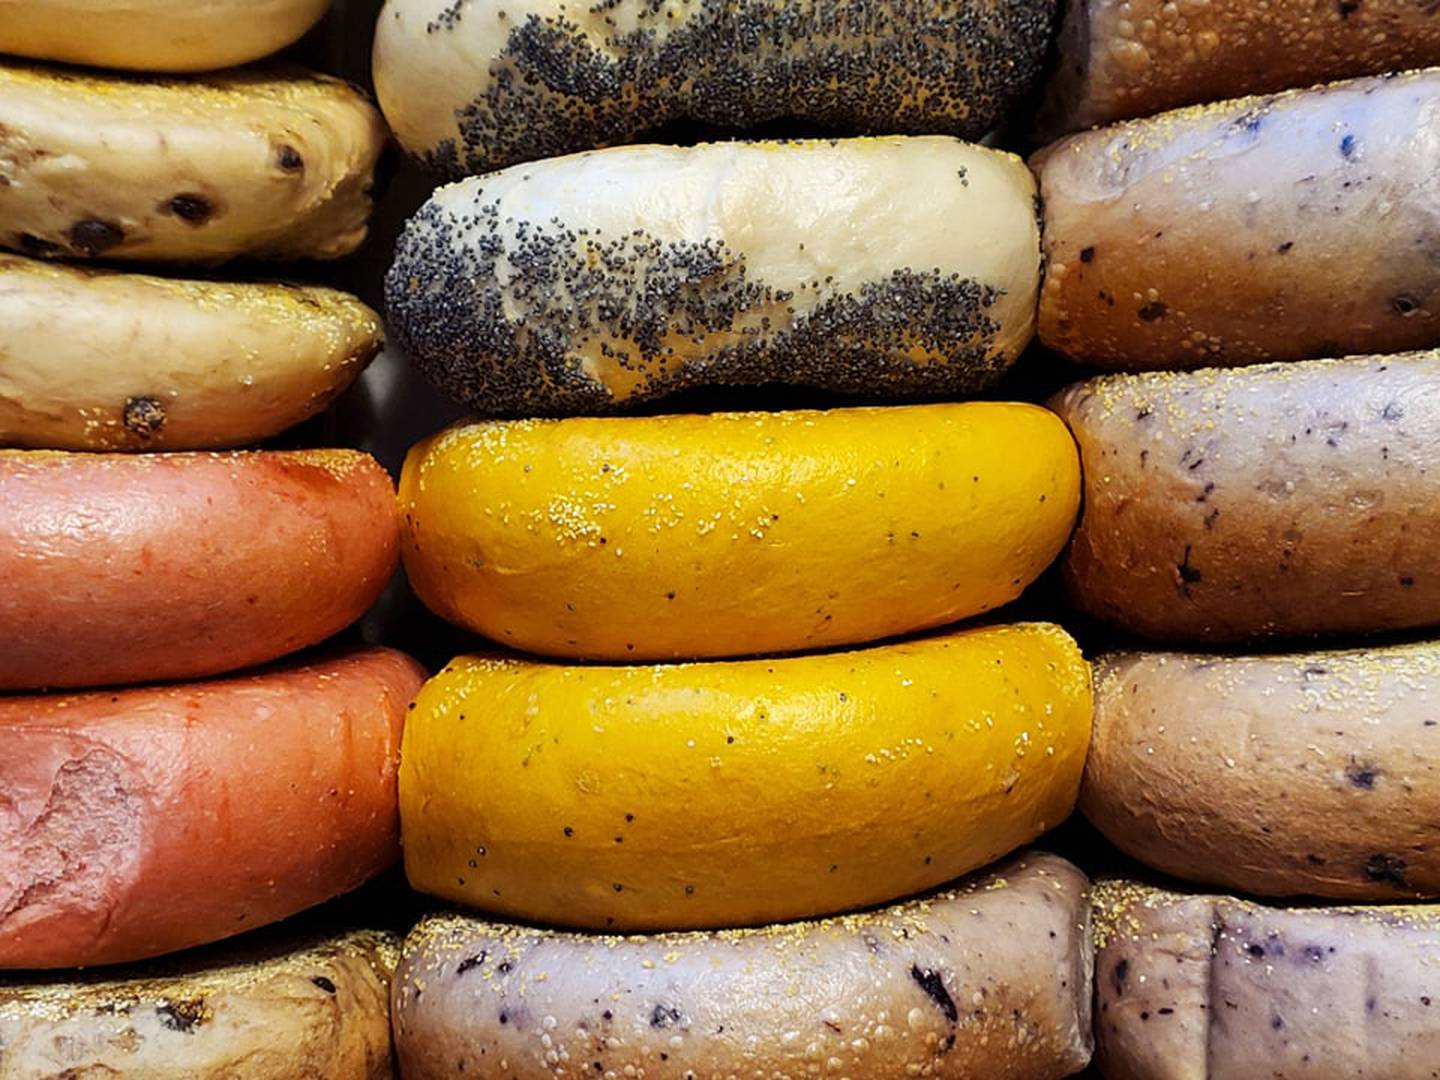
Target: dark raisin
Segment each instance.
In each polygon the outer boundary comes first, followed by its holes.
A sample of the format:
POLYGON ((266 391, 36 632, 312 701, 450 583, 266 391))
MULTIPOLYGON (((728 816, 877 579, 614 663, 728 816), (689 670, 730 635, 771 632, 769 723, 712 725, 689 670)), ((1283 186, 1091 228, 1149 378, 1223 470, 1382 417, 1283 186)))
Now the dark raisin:
POLYGON ((193 193, 181 193, 172 197, 166 206, 168 212, 192 225, 203 225, 214 216, 215 210, 210 200, 201 195, 193 193))
POLYGON ((303 171, 305 166, 304 159, 294 147, 284 143, 276 149, 276 161, 279 168, 287 172, 298 172, 303 171))
POLYGON ((98 255, 120 244, 124 239, 124 232, 121 226, 112 222, 96 219, 77 221, 71 228, 68 235, 72 248, 87 255, 98 255))

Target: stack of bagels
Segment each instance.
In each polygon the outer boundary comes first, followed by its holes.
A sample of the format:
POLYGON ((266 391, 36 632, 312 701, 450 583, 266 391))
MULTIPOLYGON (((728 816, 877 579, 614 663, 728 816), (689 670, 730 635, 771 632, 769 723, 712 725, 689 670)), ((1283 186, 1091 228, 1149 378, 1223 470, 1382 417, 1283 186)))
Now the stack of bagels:
POLYGON ((1004 611, 1062 551, 1079 507, 1079 456, 1061 420, 1036 404, 959 400, 994 387, 1033 338, 1041 261, 1034 178, 1019 157, 956 139, 986 133, 1028 87, 1049 38, 1048 2, 998 3, 933 49, 879 4, 874 23, 835 23, 833 10, 617 5, 587 26, 556 14, 391 0, 379 20, 376 79, 382 106, 407 149, 453 183, 436 191, 404 227, 385 285, 390 331, 425 376, 475 414, 411 449, 400 479, 402 551, 410 583, 430 609, 491 643, 455 658, 425 686, 407 720, 399 784, 405 863, 411 885, 465 909, 426 917, 407 939, 392 994, 398 1063, 405 1077, 494 1076, 1068 1076, 1090 1058, 1090 922, 1087 878, 1061 857, 1022 849, 1072 813, 1090 735, 1091 675, 1076 643, 1056 624, 1018 621, 1004 611), (679 116, 741 127, 797 112, 844 130, 931 134, 596 148, 679 116), (824 407, 714 411, 719 389, 776 383, 831 392, 824 407), (727 28, 738 17, 758 43, 738 54, 727 28), (563 83, 545 73, 583 62, 595 76, 563 83), (840 93, 819 92, 818 73, 845 66, 840 93))
POLYGON ((346 83, 285 66, 214 68, 256 60, 290 43, 323 13, 323 3, 220 4, 27 2, 0 4, 0 49, 26 57, 0 61, 0 382, 0 606, 0 969, 44 969, 0 982, 0 1076, 369 1077, 389 1074, 388 987, 397 947, 390 934, 322 921, 158 960, 271 924, 358 887, 398 859, 396 784, 402 715, 425 673, 404 654, 350 643, 290 656, 340 634, 366 611, 389 580, 399 552, 393 482, 372 457, 349 449, 247 449, 318 413, 351 383, 380 347, 380 318, 357 298, 318 286, 263 282, 227 267, 238 258, 329 259, 352 252, 367 232, 373 172, 386 135, 377 109, 346 83))
MULTIPOLYGON (((1440 640, 1440 589, 1434 535, 1440 520, 1440 354, 1440 268, 1433 251, 1440 69, 1376 75, 1170 111, 1062 138, 1032 158, 1042 193, 1047 274, 1039 305, 1039 338, 1052 350, 1105 372, 1063 390, 1050 403, 1076 434, 1085 475, 1083 512, 1062 568, 1071 603, 1124 639, 1096 660, 1094 730, 1080 802, 1084 815, 1121 850, 1179 884, 1114 880, 1097 886, 1096 1063, 1105 1077, 1427 1077, 1440 1059, 1440 906, 1415 906, 1440 894, 1440 855, 1433 832, 1440 795, 1440 640)), ((1412 4, 1341 4, 1338 11, 1288 4, 1293 22, 1269 40, 1250 29, 1273 4, 1232 21, 1225 4, 1203 6, 1190 29, 1189 48, 1230 32, 1256 51, 1255 91, 1439 59, 1440 21, 1412 4), (1309 44, 1265 67, 1282 40, 1309 44)), ((1060 76, 1067 113, 1076 120, 1133 115, 1142 101, 1171 105, 1218 95, 1210 77, 1168 84, 1158 73, 1124 77, 1128 49, 1173 55, 1163 31, 1134 32, 1107 53, 1094 34, 1122 5, 1090 4, 1090 59, 1060 76)))
POLYGON ((0 743, 0 970, 0 1077, 593 1080, 1058 1079, 1092 1068, 1112 1080, 1434 1076, 1440 1045, 1440 792, 1440 579, 1432 547, 1440 521, 1440 230, 1440 13, 1415 0, 1075 0, 865 0, 857 5, 756 0, 385 0, 374 29, 375 96, 272 59, 322 17, 322 0, 177 5, 171 0, 0 0, 0 181, 0 743), (255 260, 336 260, 364 240, 386 127, 433 184, 382 259, 386 333, 421 376, 469 415, 409 448, 397 477, 355 449, 276 449, 356 441, 306 430, 381 350, 381 318, 358 298, 316 285, 260 282, 255 260), (411 589, 452 630, 438 672, 353 632, 402 560, 411 589), (386 899, 337 903, 402 855, 416 913, 402 942, 386 899))

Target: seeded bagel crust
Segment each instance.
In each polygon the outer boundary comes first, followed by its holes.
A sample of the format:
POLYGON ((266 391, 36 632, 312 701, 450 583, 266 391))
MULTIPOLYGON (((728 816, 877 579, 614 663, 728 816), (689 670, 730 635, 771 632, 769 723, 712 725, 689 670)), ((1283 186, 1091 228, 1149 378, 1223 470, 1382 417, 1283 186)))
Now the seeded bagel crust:
POLYGON ((414 216, 402 235, 386 285, 390 329, 423 374, 472 410, 487 415, 559 415, 608 411, 699 385, 781 383, 893 397, 967 394, 1002 375, 1032 337, 1039 268, 1033 179, 1017 157, 943 137, 893 137, 854 140, 709 144, 687 148, 644 146, 590 152, 512 168, 443 188, 414 216))
POLYGON ((462 0, 388 0, 377 27, 374 75, 380 102, 402 145, 435 172, 451 180, 525 161, 630 141, 668 122, 685 120, 741 130, 776 118, 798 118, 841 133, 938 133, 976 139, 1001 123, 1038 75, 1049 42, 1056 0, 860 0, 843 4, 802 0, 605 0, 592 6, 555 0, 469 3, 462 0))

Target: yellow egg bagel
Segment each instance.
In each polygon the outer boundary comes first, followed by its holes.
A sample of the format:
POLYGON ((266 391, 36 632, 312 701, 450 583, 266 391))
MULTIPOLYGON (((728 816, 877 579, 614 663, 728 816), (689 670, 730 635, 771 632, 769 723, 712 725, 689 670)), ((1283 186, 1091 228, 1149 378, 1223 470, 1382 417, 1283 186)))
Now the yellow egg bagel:
POLYGON ((406 724, 399 781, 406 870, 414 887, 509 919, 586 928, 641 930, 746 926, 844 912, 934 887, 996 859, 1065 819, 1076 800, 1091 724, 1090 670, 1072 639, 1055 625, 1023 624, 963 631, 865 650, 794 658, 656 666, 576 666, 483 656, 460 656, 423 688, 406 724))
POLYGON ((417 594, 441 616, 511 647, 544 655, 596 659, 661 660, 799 651, 859 643, 952 623, 1011 602, 1057 556, 1069 535, 1079 506, 1079 461, 1072 438, 1055 415, 1033 404, 976 403, 816 411, 476 422, 453 427, 411 449, 400 480, 405 566, 417 594))

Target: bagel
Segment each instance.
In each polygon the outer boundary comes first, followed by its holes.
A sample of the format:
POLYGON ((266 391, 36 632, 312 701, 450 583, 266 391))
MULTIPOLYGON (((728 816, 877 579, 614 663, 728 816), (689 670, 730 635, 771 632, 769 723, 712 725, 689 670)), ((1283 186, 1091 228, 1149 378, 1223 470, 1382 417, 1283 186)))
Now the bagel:
POLYGON ((207 0, 201 4, 167 0, 0 0, 0 52, 38 59, 99 67, 164 72, 194 72, 235 66, 265 57, 295 42, 318 21, 330 6, 329 0, 207 0))
POLYGON ((224 454, 100 455, 36 451, 0 451, 0 651, 0 690, 105 685, 199 677, 262 663, 322 640, 360 618, 385 588, 398 558, 392 482, 375 460, 354 450, 237 452, 224 454))
POLYGON ((1079 442, 1085 479, 1084 512, 1062 567, 1072 600, 1081 610, 1143 637, 1207 644, 1407 629, 1440 623, 1440 575, 1433 570, 1432 538, 1440 528, 1440 475, 1433 466, 1440 433, 1436 353, 1264 365, 1243 369, 1105 376, 1072 386, 1052 402, 1079 442))
POLYGON ((948 623, 1002 606, 1016 597, 1061 552, 1076 517, 1080 487, 1078 457, 1064 426, 1050 412, 1028 404, 966 403, 906 407, 628 418, 482 422, 454 427, 412 448, 400 477, 404 562, 414 590, 437 614, 507 645, 541 654, 605 659, 665 659, 807 650, 861 642, 948 623))
POLYGON ((295 69, 234 71, 185 81, 129 78, 0 63, 0 244, 31 256, 217 262, 240 256, 276 259, 333 258, 353 252, 366 236, 374 166, 387 136, 380 115, 362 94, 341 81, 295 69))
POLYGON ((348 931, 333 936, 273 937, 126 970, 81 975, 69 974, 27 982, 0 980, 0 1075, 7 1080, 47 1080, 58 1077, 106 1077, 128 1080, 289 1080, 299 1077, 324 1077, 333 1080, 389 1080, 392 1075, 388 1011, 389 986, 400 942, 393 935, 375 931, 348 931))
POLYGON ((1440 226, 1432 187, 1440 162, 1440 143, 1430 136, 1440 103, 1440 70, 1430 70, 1192 108, 1069 137, 1040 152, 1032 163, 1038 171, 1043 202, 1046 270, 1039 311, 1039 335, 1046 346, 1084 363, 1118 369, 1187 368, 1419 349, 1440 345, 1440 267, 1427 240, 1440 226))
POLYGON ((237 446, 266 439, 320 412, 354 380, 381 348, 380 317, 355 298, 330 289, 276 284, 219 284, 65 267, 0 253, 0 440, 0 445, 80 450, 207 449, 237 446))
POLYGON ((1081 1070, 1090 1057, 1091 941, 1086 880, 1078 869, 1056 856, 1035 853, 946 893, 862 915, 758 930, 616 938, 502 926, 454 915, 429 916, 407 937, 392 989, 395 1041, 401 1069, 408 1080, 430 1080, 471 1072, 529 1080, 549 1080, 560 1063, 606 1080, 641 1075, 658 1080, 697 1077, 830 1075, 1052 1080, 1081 1070))
POLYGON ((515 163, 633 140, 667 123, 688 120, 719 127, 751 128, 773 119, 797 118, 841 132, 948 134, 977 139, 1006 120, 1041 70, 1052 32, 1056 0, 875 0, 855 5, 799 5, 757 0, 735 5, 614 1, 601 8, 570 8, 553 0, 525 0, 517 5, 466 6, 448 0, 387 0, 375 34, 374 78, 382 108, 403 145, 429 169, 452 180, 515 163))
POLYGON ((0 697, 0 957, 0 968, 53 968, 126 962, 210 942, 284 918, 358 886, 397 859, 396 760, 405 709, 425 675, 408 656, 370 648, 209 682, 72 694, 0 697))
POLYGON ((525 165, 442 188, 407 223, 385 284, 390 331, 423 374, 452 397, 481 414, 520 416, 603 412, 700 385, 779 383, 891 396, 963 394, 988 386, 1014 361, 1032 337, 1039 266, 1034 180, 1017 157, 944 137, 617 148, 525 165))
POLYGON ((1360 900, 1387 900, 1440 895, 1440 853, 1433 851, 1431 836, 1440 805, 1440 644, 1428 642, 1380 649, 1239 657, 1132 653, 1107 657, 1097 668, 1095 725, 1080 802, 1085 815, 1117 846, 1139 860, 1176 877, 1253 894, 1280 896, 1302 894, 1360 900))
POLYGON ((1222 896, 1187 896, 1126 882, 1106 881, 1095 885, 1096 1065, 1106 1080, 1166 1080, 1196 1077, 1364 1077, 1391 1080, 1429 1080, 1440 1057, 1440 1025, 1435 1024, 1433 1002, 1440 999, 1440 909, 1435 906, 1277 909, 1222 896))
POLYGON ((1332 80, 1411 69, 1440 63, 1440 24, 1429 4, 1410 0, 1341 0, 1329 6, 1310 0, 1270 0, 1262 5, 1242 0, 1206 0, 1202 3, 1173 4, 1162 0, 1088 0, 1067 5, 1059 37, 1059 56, 1042 111, 1044 130, 1067 131, 1148 115, 1176 107, 1311 85, 1332 80))
POLYGON ((507 918, 618 931, 753 925, 851 910, 937 886, 1006 854, 1064 820, 1073 808, 1090 734, 1089 668, 1064 630, 1040 623, 962 632, 862 651, 784 659, 651 667, 568 666, 482 656, 459 657, 422 689, 407 723, 399 782, 406 871, 414 887, 507 918))

